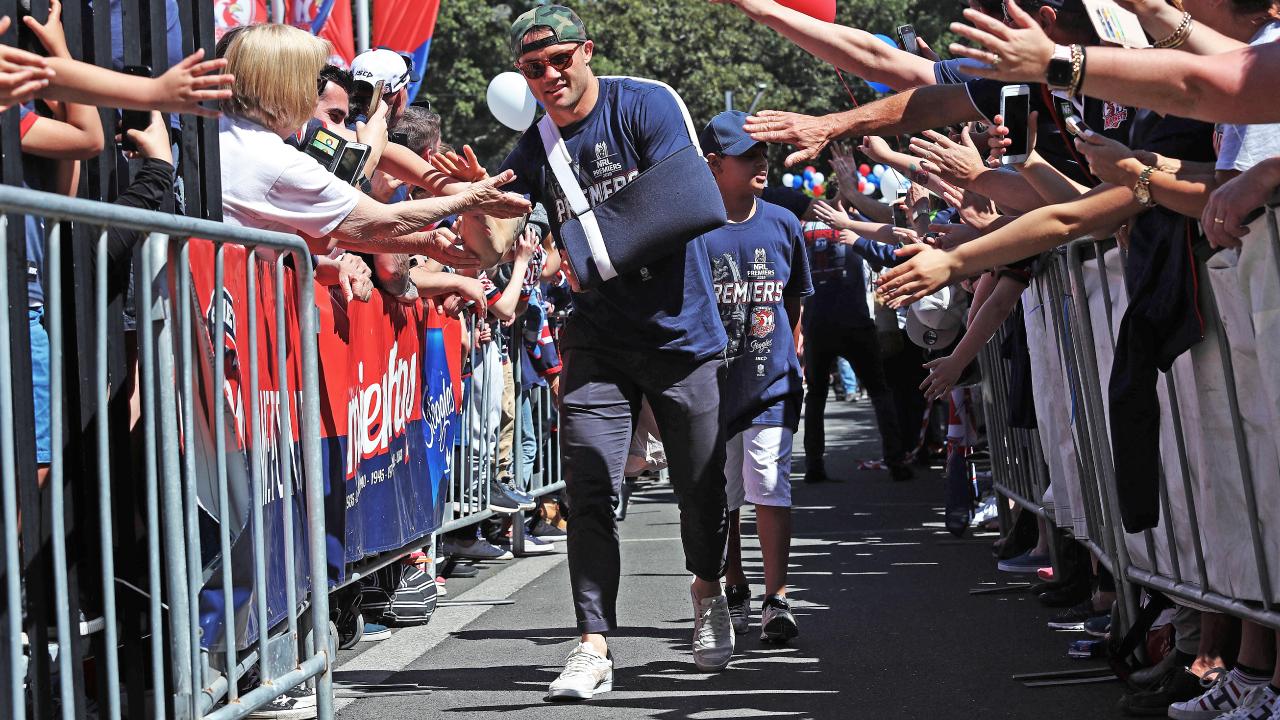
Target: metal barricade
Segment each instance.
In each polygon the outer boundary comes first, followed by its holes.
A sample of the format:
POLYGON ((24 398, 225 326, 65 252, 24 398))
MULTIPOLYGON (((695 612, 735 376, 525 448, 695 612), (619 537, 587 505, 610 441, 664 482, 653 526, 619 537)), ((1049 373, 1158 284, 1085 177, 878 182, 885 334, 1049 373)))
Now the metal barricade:
POLYGON ((502 382, 501 371, 475 340, 477 327, 484 321, 468 314, 465 330, 468 349, 464 364, 470 368, 470 381, 464 381, 463 402, 456 447, 449 457, 449 479, 443 520, 438 535, 472 525, 492 516, 493 512, 489 507, 490 482, 493 472, 488 438, 493 431, 491 413, 484 411, 477 418, 478 408, 487 408, 484 395, 494 382, 502 382))
MULTIPOLYGON (((30 214, 45 218, 48 231, 45 254, 52 421, 52 459, 49 469, 52 578, 22 577, 18 559, 18 485, 35 479, 16 476, 14 461, 15 434, 14 398, 33 389, 31 380, 11 373, 10 321, 0 313, 0 374, 11 380, 0 385, 0 470, 5 582, 0 641, 4 648, 3 715, 20 720, 27 715, 24 665, 45 665, 46 654, 33 638, 29 658, 23 648, 23 586, 51 582, 55 599, 50 610, 32 607, 28 626, 45 624, 44 613, 52 612, 57 632, 57 691, 63 719, 82 715, 85 699, 74 697, 75 664, 81 664, 68 571, 63 484, 76 463, 96 463, 97 558, 88 553, 76 560, 100 564, 102 636, 94 645, 99 717, 203 718, 221 720, 240 718, 308 680, 316 682, 318 717, 333 718, 323 477, 321 473, 317 354, 311 255, 299 237, 0 186, 0 227, 30 214), (253 459, 249 488, 230 487, 223 406, 228 350, 222 336, 212 342, 211 359, 196 356, 199 317, 193 317, 194 278, 190 268, 193 237, 212 242, 215 261, 211 314, 214 332, 223 330, 227 309, 223 302, 229 248, 244 246, 247 295, 255 297, 257 277, 273 273, 277 328, 285 328, 286 264, 296 279, 298 339, 278 331, 273 348, 258 348, 259 307, 249 301, 247 359, 251 405, 242 422, 253 459), (130 451, 128 427, 115 425, 107 407, 113 403, 107 357, 123 339, 107 336, 111 318, 107 284, 112 230, 140 233, 135 274, 142 465, 137 489, 132 476, 115 472, 130 451), (295 547, 293 532, 284 532, 287 619, 273 636, 265 592, 267 559, 264 540, 262 454, 273 431, 284 494, 285 527, 292 528, 292 494, 297 483, 293 427, 296 419, 301 455, 305 548, 295 547), (78 315, 75 323, 92 323, 93 349, 98 359, 93 377, 69 386, 62 374, 64 311, 63 256, 71 241, 65 223, 93 230, 96 260, 90 316, 78 315), (246 613, 257 623, 257 641, 252 647, 239 647, 232 570, 230 492, 249 496, 253 581, 258 591, 246 613), (94 408, 94 459, 66 456, 63 446, 63 408, 73 394, 94 408), (116 541, 123 529, 113 513, 117 490, 136 491, 142 499, 141 519, 145 527, 145 558, 119 554, 116 541), (287 368, 290 353, 299 360, 301 387, 291 390, 288 372, 279 372, 279 410, 268 429, 259 411, 257 373, 260 362, 287 368), (145 638, 150 666, 145 671, 150 693, 129 694, 127 716, 121 696, 121 643, 145 638), (211 564, 201 546, 201 484, 212 482, 217 501, 219 561, 211 564), (201 594, 221 595, 223 648, 202 649, 201 594), (198 409, 213 415, 213 473, 197 465, 198 409), (122 615, 116 599, 121 592, 146 596, 136 639, 119 634, 135 619, 122 615), (308 555, 309 598, 298 597, 293 583, 297 553, 308 555), (116 572, 146 562, 146 588, 127 584, 116 572), (201 360, 208 360, 215 377, 205 393, 197 376, 201 360), (241 693, 242 677, 256 670, 258 685, 241 693), (205 586, 213 568, 220 568, 220 589, 205 586), (302 611, 307 605, 315 622, 307 633, 302 611)), ((0 266, 0 295, 15 303, 5 272, 0 266)))

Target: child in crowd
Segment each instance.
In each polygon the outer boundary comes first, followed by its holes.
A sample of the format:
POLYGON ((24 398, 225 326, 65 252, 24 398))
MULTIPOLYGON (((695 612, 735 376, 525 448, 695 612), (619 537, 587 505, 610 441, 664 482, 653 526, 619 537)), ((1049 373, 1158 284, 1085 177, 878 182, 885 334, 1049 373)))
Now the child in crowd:
POLYGON ((720 316, 728 336, 727 370, 722 379, 722 415, 728 439, 726 469, 728 508, 731 514, 726 591, 736 634, 748 631, 751 592, 742 568, 739 510, 746 502, 754 503, 765 571, 765 598, 761 614, 761 640, 783 643, 799 634, 785 594, 791 530, 790 470, 793 436, 798 426, 803 392, 800 368, 793 337, 803 297, 813 294, 801 225, 791 212, 759 199, 768 173, 767 146, 751 139, 742 129, 747 113, 730 111, 715 116, 699 138, 725 205, 730 223, 705 235, 720 316))

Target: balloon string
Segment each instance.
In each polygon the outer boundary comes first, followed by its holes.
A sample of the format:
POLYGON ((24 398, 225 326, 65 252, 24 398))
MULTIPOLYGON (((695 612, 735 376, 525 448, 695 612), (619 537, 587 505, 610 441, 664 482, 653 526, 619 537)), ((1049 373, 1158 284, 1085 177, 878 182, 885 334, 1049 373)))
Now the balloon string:
POLYGON ((833 66, 841 82, 849 96, 855 108, 860 106, 856 99, 843 75, 842 71, 837 67, 833 65, 833 66))

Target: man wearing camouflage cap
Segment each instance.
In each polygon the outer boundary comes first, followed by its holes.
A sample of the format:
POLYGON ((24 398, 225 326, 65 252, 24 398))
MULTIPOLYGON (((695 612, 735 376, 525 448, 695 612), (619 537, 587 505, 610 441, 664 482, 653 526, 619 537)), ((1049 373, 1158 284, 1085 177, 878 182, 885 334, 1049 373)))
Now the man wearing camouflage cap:
MULTIPOLYGON (((733 648, 732 628, 720 580, 724 571, 727 524, 718 378, 723 369, 726 338, 717 314, 706 247, 699 237, 669 256, 574 295, 574 310, 563 333, 561 443, 569 504, 568 547, 571 583, 581 641, 548 691, 548 700, 586 699, 612 688, 612 665, 605 636, 617 630, 616 608, 620 574, 619 544, 611 500, 617 495, 637 411, 645 398, 651 405, 663 437, 671 478, 679 499, 681 531, 694 608, 693 656, 700 671, 717 671, 727 667, 733 648)), ((511 50, 517 68, 560 132, 570 156, 570 166, 593 207, 655 164, 696 142, 692 124, 679 97, 665 84, 633 78, 597 78, 590 68, 594 47, 580 18, 567 7, 546 4, 522 14, 512 25, 511 50)), ((573 214, 551 171, 537 126, 526 132, 502 166, 517 173, 511 189, 547 206, 554 235, 573 214)), ((688 193, 719 193, 713 182, 696 181, 688 193)))

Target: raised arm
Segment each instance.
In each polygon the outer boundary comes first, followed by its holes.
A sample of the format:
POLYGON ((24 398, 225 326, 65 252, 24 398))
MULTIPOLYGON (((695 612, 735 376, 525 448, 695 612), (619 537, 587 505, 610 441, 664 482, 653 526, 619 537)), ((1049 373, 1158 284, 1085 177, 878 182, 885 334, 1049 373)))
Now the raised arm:
POLYGON ((955 84, 915 88, 848 111, 816 117, 787 112, 766 110, 748 118, 744 128, 756 141, 792 144, 797 150, 787 157, 786 165, 791 166, 816 158, 831 140, 869 135, 896 135, 984 118, 974 106, 965 85, 955 84))
POLYGON ((772 29, 813 55, 843 70, 853 73, 866 80, 885 84, 896 90, 934 84, 935 78, 932 61, 890 46, 864 30, 822 21, 771 0, 712 0, 737 7, 754 21, 772 29))
POLYGON ((46 60, 54 74, 40 96, 62 101, 105 107, 195 114, 212 117, 219 115, 217 110, 204 107, 198 103, 226 99, 231 96, 230 86, 234 76, 217 73, 226 67, 226 59, 201 62, 204 51, 198 50, 157 78, 146 78, 129 75, 68 58, 51 57, 46 60))

